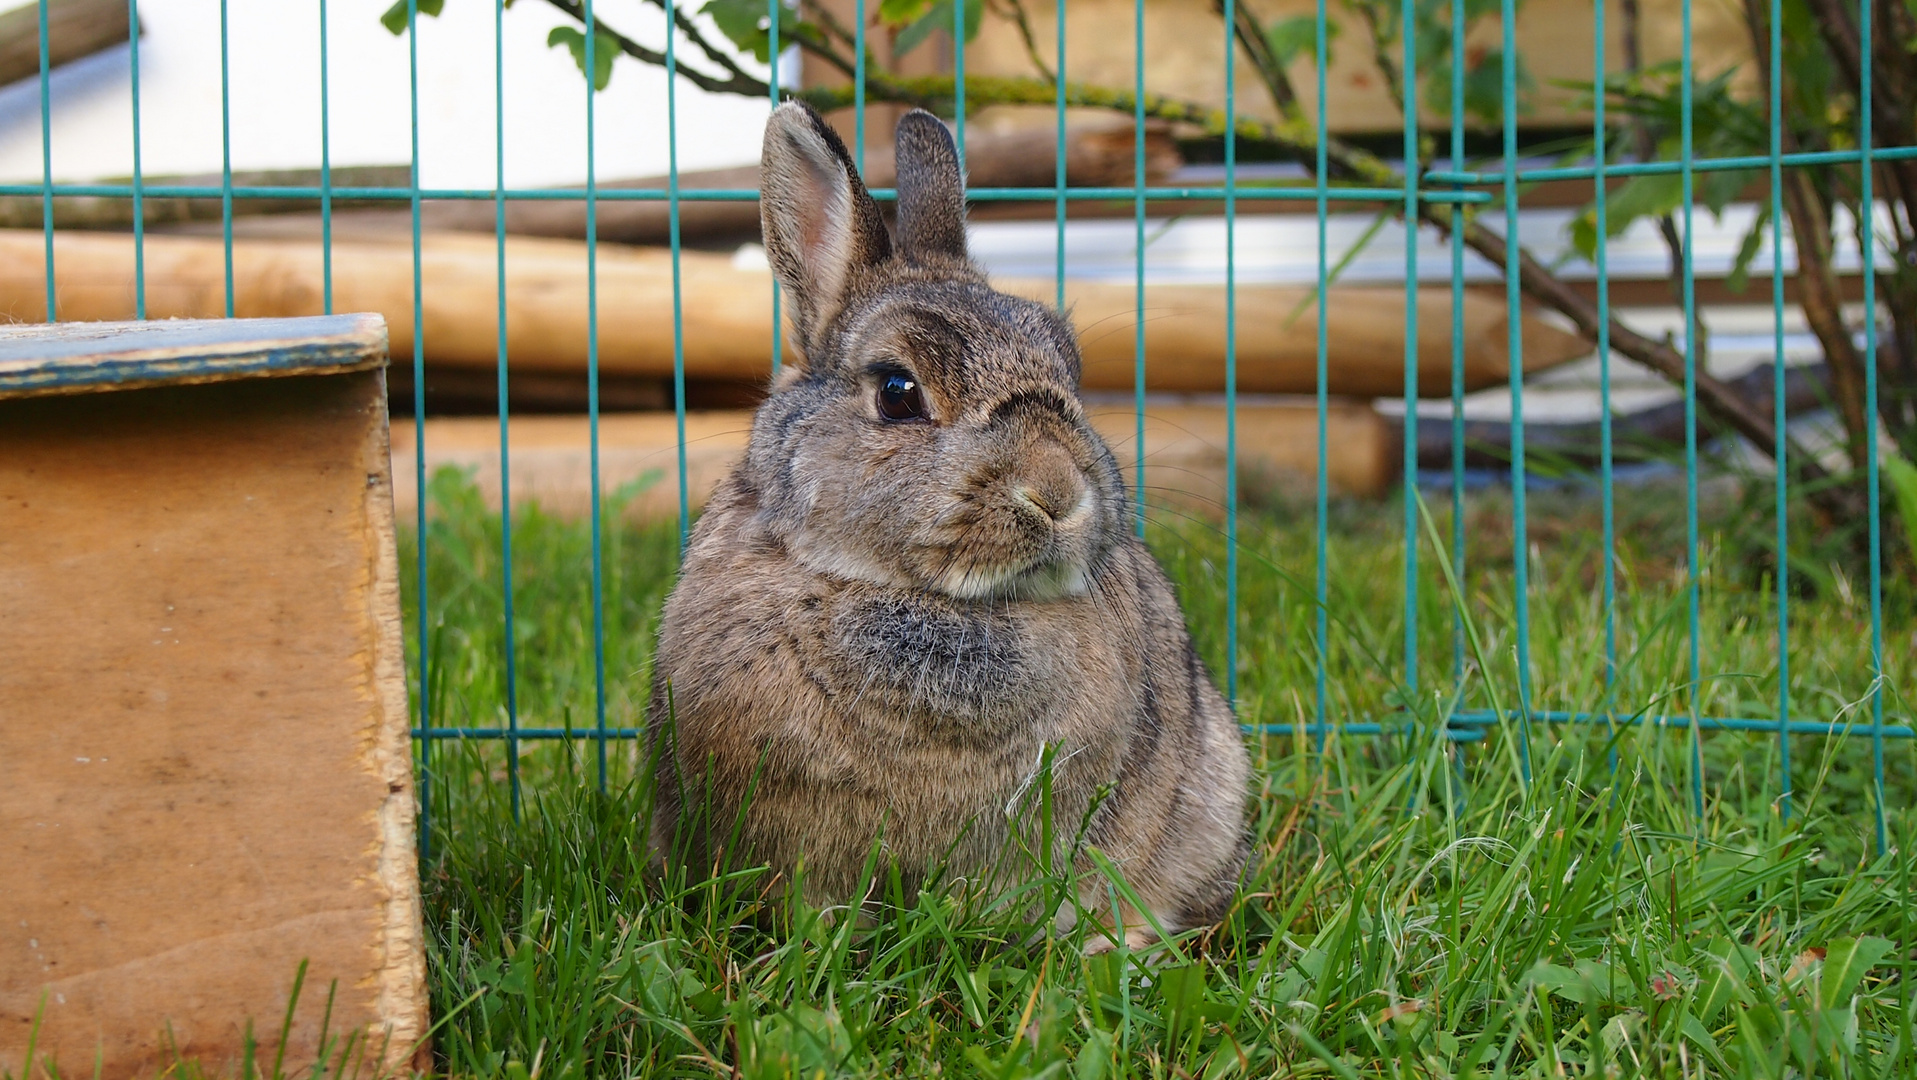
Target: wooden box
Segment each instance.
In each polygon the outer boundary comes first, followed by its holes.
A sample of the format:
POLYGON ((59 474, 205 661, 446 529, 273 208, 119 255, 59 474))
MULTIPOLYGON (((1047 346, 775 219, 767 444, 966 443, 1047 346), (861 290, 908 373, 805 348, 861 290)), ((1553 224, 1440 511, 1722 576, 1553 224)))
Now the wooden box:
POLYGON ((65 1075, 148 1076, 188 1059, 214 1075, 236 1073, 250 1037, 265 1068, 282 1052, 289 1072, 315 1063, 324 1026, 335 1055, 351 1033, 361 1067, 404 1068, 423 1039, 427 1011, 384 385, 386 327, 378 316, 0 327, 0 1073, 26 1074, 28 1040, 65 1075), (280 1035, 301 963, 305 977, 283 1049, 280 1035))

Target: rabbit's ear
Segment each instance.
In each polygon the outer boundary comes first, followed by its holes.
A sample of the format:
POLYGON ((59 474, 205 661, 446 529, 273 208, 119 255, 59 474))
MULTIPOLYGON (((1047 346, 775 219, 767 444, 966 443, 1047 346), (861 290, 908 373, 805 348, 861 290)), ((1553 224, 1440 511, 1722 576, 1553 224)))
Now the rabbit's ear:
POLYGON ((966 259, 964 184, 952 136, 937 118, 924 110, 915 110, 902 117, 896 127, 897 186, 899 203, 897 218, 900 254, 909 262, 923 262, 928 255, 966 259))
POLYGON ((839 312, 853 275, 890 257, 890 245, 881 213, 864 186, 841 139, 816 111, 801 102, 786 102, 773 111, 765 131, 761 175, 762 228, 769 263, 788 296, 801 346, 811 358, 816 334, 839 312))

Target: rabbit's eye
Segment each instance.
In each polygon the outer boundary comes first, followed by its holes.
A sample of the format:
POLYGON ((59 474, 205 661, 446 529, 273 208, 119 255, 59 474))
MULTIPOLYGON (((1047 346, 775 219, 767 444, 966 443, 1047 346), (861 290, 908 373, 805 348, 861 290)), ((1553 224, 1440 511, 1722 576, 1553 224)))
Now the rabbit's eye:
POLYGON ((885 420, 898 421, 922 418, 925 412, 923 399, 918 383, 908 375, 894 373, 884 377, 879 386, 876 399, 878 412, 885 420))

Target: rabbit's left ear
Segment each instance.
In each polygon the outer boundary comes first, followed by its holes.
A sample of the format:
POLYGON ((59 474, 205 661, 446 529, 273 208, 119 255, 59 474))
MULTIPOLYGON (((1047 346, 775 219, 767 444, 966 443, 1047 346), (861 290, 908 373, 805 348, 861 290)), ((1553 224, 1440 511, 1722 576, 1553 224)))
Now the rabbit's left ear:
POLYGON ((889 258, 891 249, 881 212, 860 179, 841 139, 816 111, 801 102, 789 101, 773 111, 765 132, 761 172, 761 209, 764 240, 771 268, 791 299, 793 319, 803 351, 813 360, 820 333, 840 311, 853 277, 889 258))
POLYGON ((928 256, 967 259, 964 184, 953 139, 942 122, 925 110, 915 110, 902 117, 896 127, 896 149, 898 204, 897 223, 899 254, 908 262, 923 263, 928 256))

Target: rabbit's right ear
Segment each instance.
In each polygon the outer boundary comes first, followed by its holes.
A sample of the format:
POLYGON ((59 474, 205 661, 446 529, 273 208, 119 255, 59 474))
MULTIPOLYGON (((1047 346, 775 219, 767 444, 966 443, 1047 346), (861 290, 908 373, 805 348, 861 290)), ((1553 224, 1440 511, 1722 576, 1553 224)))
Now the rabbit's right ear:
POLYGON ((774 110, 766 127, 761 168, 761 208, 764 243, 772 270, 787 293, 800 346, 809 360, 814 357, 818 334, 840 310, 854 275, 889 258, 890 244, 881 212, 863 184, 842 140, 817 112, 802 102, 790 101, 774 110))

